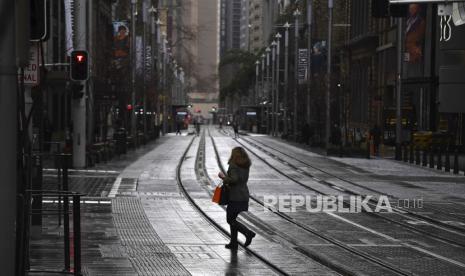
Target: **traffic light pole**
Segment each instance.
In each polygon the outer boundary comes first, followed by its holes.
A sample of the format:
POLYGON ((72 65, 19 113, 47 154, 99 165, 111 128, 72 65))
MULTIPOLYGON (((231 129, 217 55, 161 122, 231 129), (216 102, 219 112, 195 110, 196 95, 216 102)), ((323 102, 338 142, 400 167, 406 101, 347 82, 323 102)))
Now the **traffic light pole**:
POLYGON ((0 86, 3 90, 0 94, 0 129, 4 132, 0 136, 0 152, 2 153, 0 157, 0 178, 2 181, 2 191, 0 194, 0 217, 2 225, 0 228, 0 266, 2 269, 2 275, 15 275, 15 234, 16 196, 17 171, 16 173, 17 160, 16 156, 17 142, 17 93, 16 89, 17 81, 15 35, 15 1, 5 0, 0 0, 0 9, 4 15, 2 19, 2 25, 0 37, 0 86))
MULTIPOLYGON (((73 111, 72 117, 73 121, 73 166, 76 168, 84 168, 86 165, 86 100, 87 92, 86 81, 81 81, 83 88, 83 96, 73 99, 72 111, 73 111)), ((76 25, 74 46, 75 44, 75 50, 86 50, 86 36, 87 38, 86 29, 86 0, 75 0, 75 15, 76 25)))

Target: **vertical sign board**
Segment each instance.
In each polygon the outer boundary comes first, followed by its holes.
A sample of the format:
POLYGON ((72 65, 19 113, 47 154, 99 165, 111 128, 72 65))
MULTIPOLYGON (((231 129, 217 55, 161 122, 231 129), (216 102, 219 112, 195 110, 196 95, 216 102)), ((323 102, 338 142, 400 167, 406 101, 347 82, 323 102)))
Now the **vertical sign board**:
POLYGON ((24 85, 26 86, 33 87, 39 85, 40 81, 39 68, 39 51, 37 43, 30 47, 29 54, 29 62, 28 66, 24 68, 24 85))
POLYGON ((306 49, 299 49, 298 54, 298 78, 299 84, 301 84, 305 83, 307 78, 308 58, 308 49, 304 48, 306 49))

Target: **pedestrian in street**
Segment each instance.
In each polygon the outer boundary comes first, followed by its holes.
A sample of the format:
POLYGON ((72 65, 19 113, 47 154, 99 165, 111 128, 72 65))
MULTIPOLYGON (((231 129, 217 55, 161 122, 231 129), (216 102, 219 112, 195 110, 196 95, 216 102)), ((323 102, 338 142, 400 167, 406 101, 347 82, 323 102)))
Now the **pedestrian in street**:
POLYGON ((196 135, 199 136, 200 134, 200 124, 199 119, 196 119, 195 122, 196 135))
POLYGON ((236 121, 234 122, 233 123, 233 128, 235 136, 235 138, 239 138, 239 134, 238 125, 236 121))
POLYGON ((176 135, 181 135, 181 126, 182 122, 178 120, 176 123, 176 135))
POLYGON ((370 130, 370 134, 373 140, 374 152, 375 156, 379 156, 379 147, 381 139, 381 131, 377 124, 375 124, 375 125, 371 131, 370 130))
POLYGON ((244 149, 240 147, 237 147, 232 150, 230 158, 228 162, 229 166, 226 176, 221 171, 218 175, 222 180, 228 192, 228 202, 226 212, 227 223, 230 225, 231 241, 224 247, 234 250, 238 248, 238 242, 237 240, 238 232, 242 233, 246 238, 244 245, 246 248, 251 243, 256 234, 244 225, 237 221, 237 218, 240 213, 248 210, 249 192, 247 185, 251 163, 251 161, 244 149))
POLYGON ((303 142, 304 144, 309 145, 310 135, 310 125, 307 121, 303 126, 302 130, 303 142))

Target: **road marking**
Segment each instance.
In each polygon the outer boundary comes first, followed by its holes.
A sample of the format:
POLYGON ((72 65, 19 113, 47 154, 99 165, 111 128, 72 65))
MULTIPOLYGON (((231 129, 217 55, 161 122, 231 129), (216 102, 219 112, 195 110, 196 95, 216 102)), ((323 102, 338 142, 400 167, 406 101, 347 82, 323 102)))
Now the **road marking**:
POLYGON ((115 197, 121 183, 122 178, 121 177, 117 177, 108 196, 108 197, 113 198, 115 197))
MULTIPOLYGON (((90 170, 72 169, 68 169, 69 172, 75 172, 92 173, 109 173, 114 174, 119 173, 118 171, 110 170, 90 170)), ((47 171, 57 171, 57 169, 53 168, 45 168, 42 170, 47 171)))
POLYGON ((335 214, 331 212, 324 212, 327 214, 352 225, 379 236, 383 237, 391 241, 400 243, 402 245, 421 252, 434 257, 461 267, 465 268, 465 264, 443 256, 437 254, 425 249, 403 242, 402 241, 388 235, 384 234, 372 229, 366 227, 352 221, 346 219, 335 214))
MULTIPOLYGON (((105 200, 80 200, 80 203, 83 204, 111 204, 111 201, 105 200)), ((51 204, 55 204, 62 203, 65 201, 61 200, 42 200, 42 203, 51 204)), ((73 200, 69 200, 69 203, 73 203, 73 200)))

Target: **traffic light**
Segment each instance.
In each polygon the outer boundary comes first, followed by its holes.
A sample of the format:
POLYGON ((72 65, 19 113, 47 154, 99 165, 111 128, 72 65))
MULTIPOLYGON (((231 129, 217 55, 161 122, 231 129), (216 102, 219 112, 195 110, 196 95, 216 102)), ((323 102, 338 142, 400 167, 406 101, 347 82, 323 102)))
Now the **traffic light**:
POLYGON ((72 98, 75 99, 79 99, 83 97, 84 95, 84 90, 83 92, 84 86, 84 85, 80 83, 72 83, 71 88, 72 94, 72 98))
POLYGON ((82 51, 78 50, 76 51, 72 51, 71 55, 70 66, 70 76, 71 80, 78 81, 83 81, 87 80, 89 76, 88 72, 89 70, 88 55, 87 51, 82 51))

